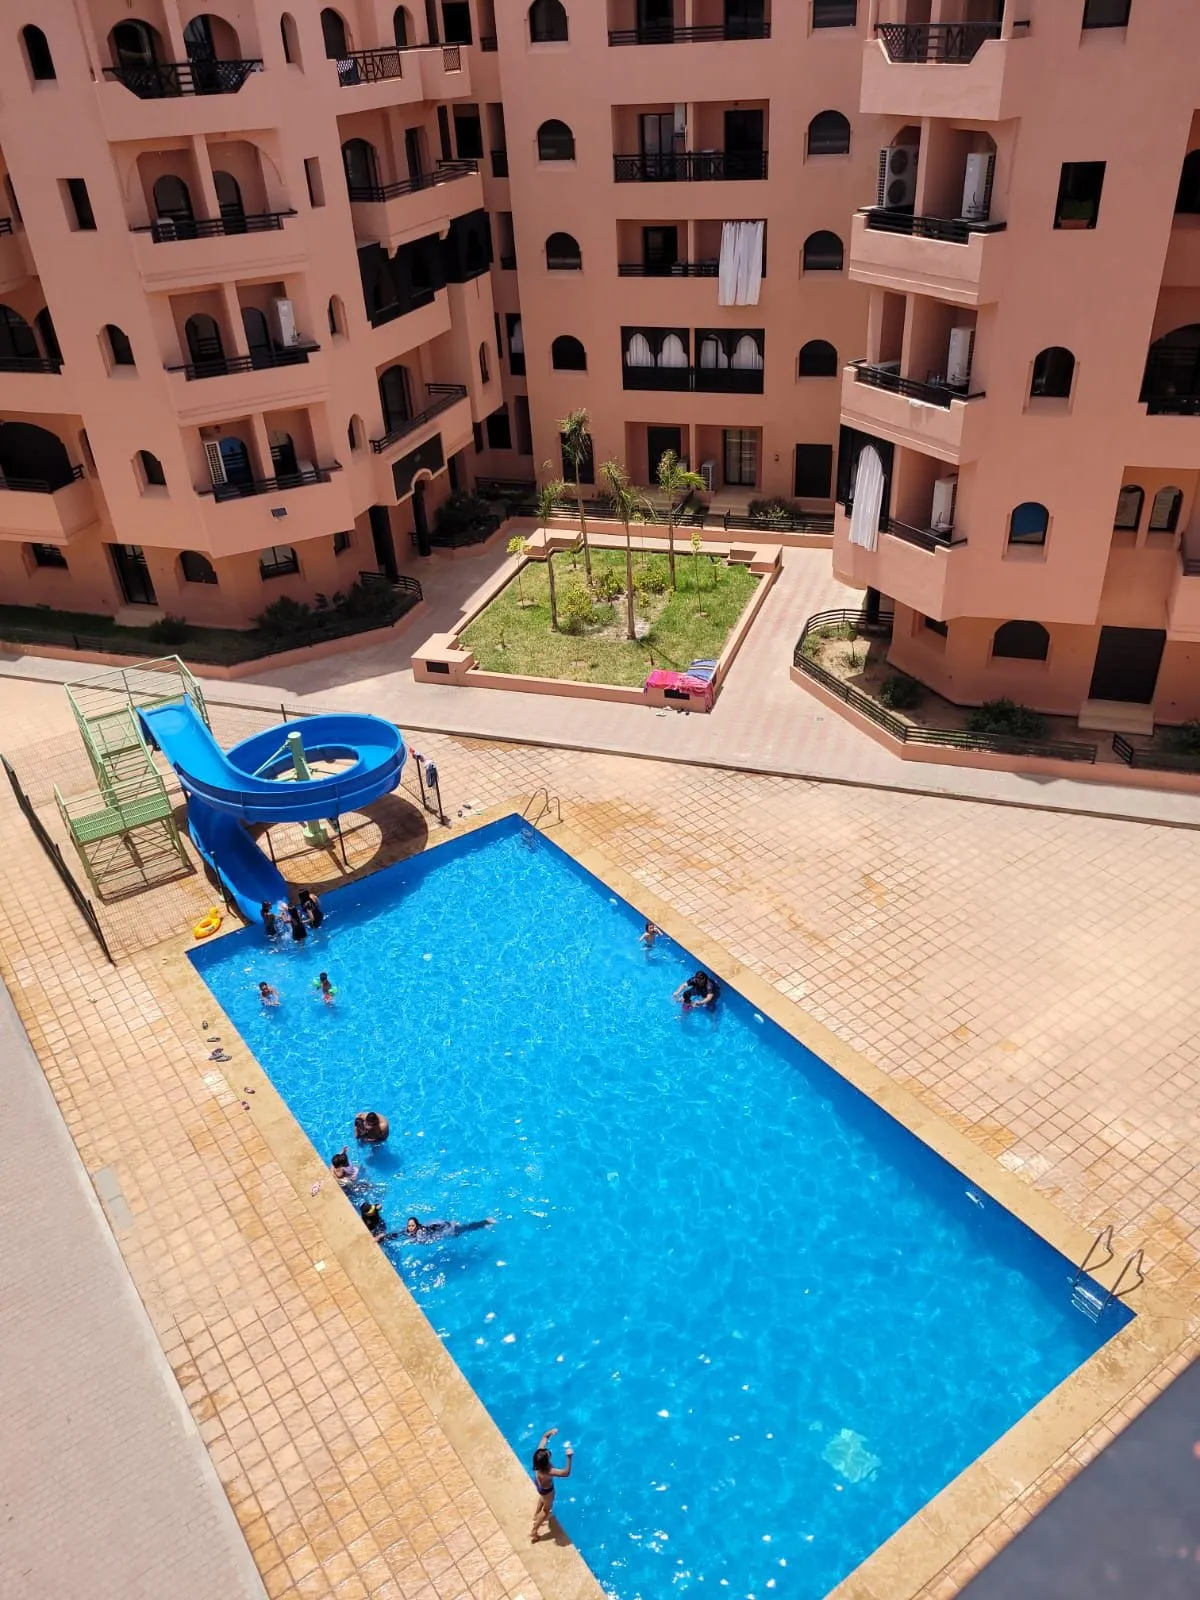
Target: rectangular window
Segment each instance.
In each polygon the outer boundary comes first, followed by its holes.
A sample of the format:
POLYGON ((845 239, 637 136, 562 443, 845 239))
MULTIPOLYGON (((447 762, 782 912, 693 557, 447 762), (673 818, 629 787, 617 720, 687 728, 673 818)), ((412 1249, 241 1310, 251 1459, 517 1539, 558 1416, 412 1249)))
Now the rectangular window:
POLYGON ((333 554, 338 556, 351 548, 353 541, 352 533, 348 531, 338 531, 333 536, 333 554))
POLYGON ((454 130, 457 155, 459 159, 481 159, 484 153, 482 129, 478 105, 466 105, 454 108, 454 130))
POLYGON ((749 487, 757 487, 757 434, 752 430, 728 429, 723 431, 724 477, 725 484, 749 487))
POLYGON ((496 212, 499 241, 499 260, 502 270, 516 270, 515 238, 512 213, 506 212, 496 212))
POLYGON ((1084 29, 1123 27, 1127 25, 1131 8, 1131 0, 1085 0, 1082 25, 1084 29))
POLYGON ((482 452, 484 448, 484 444, 483 431, 482 426, 477 422, 472 423, 472 432, 473 448, 477 454, 482 452))
POLYGON ((69 226, 75 231, 96 231, 96 223, 85 180, 77 178, 68 178, 60 184, 69 226))
POLYGON ((449 113, 445 105, 439 104, 437 108, 437 117, 441 158, 447 161, 453 159, 453 153, 451 145, 449 113))
POLYGON ((487 417, 486 424, 488 446, 493 449, 511 449, 511 428, 507 407, 502 407, 487 417))
POLYGON ((948 636, 948 623, 926 616, 922 619, 924 628, 944 638, 948 636))
POLYGON ((513 402, 515 433, 515 448, 518 454, 531 457, 533 451, 530 412, 528 397, 520 394, 515 396, 513 402))
POLYGON ((506 317, 508 340, 510 372, 515 376, 525 375, 526 370, 521 319, 519 314, 507 313, 506 317))
POLYGON ((297 554, 292 546, 272 546, 260 552, 259 568, 262 579, 298 574, 300 570, 297 554))
POLYGON ((1062 164, 1054 225, 1055 229, 1091 229, 1096 227, 1106 164, 1101 161, 1071 162, 1062 164))
POLYGON ((501 358, 503 357, 504 349, 500 316, 498 312, 494 312, 494 321, 497 350, 501 358))
POLYGON ((853 28, 857 25, 857 0, 813 0, 812 21, 813 29, 846 27, 853 28))
POLYGON ((68 565, 67 559, 64 553, 58 546, 47 544, 31 543, 28 547, 33 563, 36 567, 43 568, 67 569, 68 565))
POLYGON ((800 498, 828 499, 831 492, 833 461, 833 446, 826 444, 798 444, 795 449, 794 484, 793 493, 800 498))
POLYGON ((471 22, 470 6, 467 0, 444 0, 442 11, 444 34, 444 42, 450 44, 470 45, 473 41, 471 22))
POLYGON ((325 206, 325 196, 320 166, 319 158, 304 158, 304 168, 310 207, 319 208, 325 206))

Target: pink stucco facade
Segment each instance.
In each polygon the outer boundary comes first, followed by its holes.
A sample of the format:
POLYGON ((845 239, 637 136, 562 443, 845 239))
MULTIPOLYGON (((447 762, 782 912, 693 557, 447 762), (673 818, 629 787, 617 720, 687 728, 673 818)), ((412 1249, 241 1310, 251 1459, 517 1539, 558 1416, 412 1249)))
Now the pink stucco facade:
POLYGON ((896 614, 891 662, 962 704, 1004 696, 1102 728, 1200 716, 1200 366, 1200 103, 1189 66, 1200 43, 1200 10, 1179 0, 871 0, 863 18, 860 108, 875 117, 898 174, 896 194, 853 218, 849 272, 870 294, 862 364, 843 371, 841 459, 834 550, 836 575, 877 592, 896 614), (885 487, 879 535, 850 539, 860 451, 868 447, 882 459, 885 487))

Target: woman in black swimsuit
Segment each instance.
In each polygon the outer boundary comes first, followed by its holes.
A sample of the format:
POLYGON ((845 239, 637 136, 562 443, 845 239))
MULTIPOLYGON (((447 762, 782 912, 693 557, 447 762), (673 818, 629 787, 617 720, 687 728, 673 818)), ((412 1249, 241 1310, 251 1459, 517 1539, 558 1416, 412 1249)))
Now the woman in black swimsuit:
POLYGON ((682 1001, 685 1010, 696 1008, 713 1008, 720 995, 719 985, 702 970, 698 970, 693 976, 678 987, 673 998, 677 1001, 682 1001))
POLYGON ((565 1468, 554 1468, 548 1443, 557 1433, 557 1428, 550 1428, 543 1436, 532 1457, 533 1474, 538 1497, 530 1537, 531 1543, 536 1543, 542 1527, 548 1523, 553 1511, 556 1488, 555 1479, 570 1477, 573 1463, 573 1451, 569 1442, 565 1449, 567 1464, 565 1468))

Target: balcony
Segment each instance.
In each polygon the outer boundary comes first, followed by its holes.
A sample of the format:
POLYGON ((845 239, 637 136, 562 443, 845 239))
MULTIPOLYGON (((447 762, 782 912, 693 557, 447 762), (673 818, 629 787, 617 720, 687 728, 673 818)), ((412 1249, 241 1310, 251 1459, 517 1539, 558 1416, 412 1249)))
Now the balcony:
POLYGON ((1006 246, 991 240, 1005 231, 1006 223, 920 216, 868 207, 853 217, 848 268, 853 280, 905 293, 929 294, 960 305, 973 306, 996 299, 1006 246))
POLYGON ((335 467, 317 468, 304 464, 298 472, 236 484, 207 485, 197 491, 205 533, 204 550, 214 557, 254 552, 279 544, 298 545, 306 539, 328 536, 330 530, 351 528, 356 512, 351 474, 335 467))
POLYGON ((768 151, 708 151, 614 156, 614 181, 619 183, 636 182, 716 181, 764 180, 768 174, 768 151))
POLYGON ((392 253, 403 244, 436 232, 445 236, 452 217, 483 207, 483 197, 477 160, 442 161, 433 171, 387 184, 349 184, 348 196, 355 209, 355 231, 358 242, 375 241, 392 253), (452 194, 440 191, 457 182, 465 186, 452 194))
POLYGON ((106 69, 96 91, 105 136, 110 142, 242 133, 278 125, 277 101, 280 84, 279 74, 264 71, 259 59, 241 58, 223 60, 152 64, 106 69))
POLYGON ((764 393, 764 372, 763 368, 639 366, 625 364, 623 370, 623 386, 626 390, 688 392, 747 395, 764 393))
POLYGON ((151 63, 133 67, 103 68, 103 75, 106 80, 119 83, 140 99, 159 99, 190 95, 220 95, 237 93, 251 74, 262 69, 262 59, 202 60, 173 63, 151 63))
POLYGON ((978 404, 985 398, 983 394, 958 391, 942 383, 903 378, 894 368, 857 361, 844 369, 841 402, 843 423, 950 462, 957 462, 974 447, 974 441, 967 433, 969 417, 978 417, 978 404))
POLYGON ((422 411, 399 423, 382 436, 371 440, 371 448, 374 453, 381 454, 390 449, 393 445, 417 432, 428 422, 467 398, 468 391, 465 385, 445 383, 431 383, 426 386, 431 401, 422 411))
POLYGON ((849 542, 849 512, 839 506, 834 523, 833 569, 836 579, 860 588, 871 587, 932 618, 945 618, 951 585, 958 586, 965 570, 953 552, 966 547, 966 540, 949 532, 944 533, 912 526, 892 517, 882 519, 877 547, 873 551, 849 542))
POLYGON ((308 363, 310 354, 321 347, 313 342, 280 348, 259 349, 245 356, 218 356, 167 368, 168 372, 183 373, 187 381, 244 373, 270 368, 291 366, 308 363))
POLYGON ((263 276, 278 279, 305 266, 305 251, 298 230, 284 228, 284 223, 298 214, 293 210, 204 219, 160 218, 147 225, 133 228, 135 254, 145 288, 155 290, 203 286, 229 278, 263 276))
POLYGON ((251 355, 214 358, 168 368, 176 417, 182 425, 198 425, 219 422, 254 411, 309 407, 328 399, 329 385, 326 361, 318 345, 311 343, 277 350, 255 350, 251 355))
POLYGON ((1189 556, 1186 538, 1171 580, 1167 602, 1167 628, 1169 641, 1200 642, 1200 560, 1194 555, 1189 556))
POLYGON ((62 358, 56 358, 37 356, 0 355, 0 373, 24 373, 58 375, 62 368, 62 358))
POLYGON ((668 263, 622 262, 618 264, 618 276, 623 277, 677 278, 716 278, 719 274, 719 261, 715 259, 695 262, 679 261, 668 263))
POLYGON ((609 46, 642 46, 739 41, 751 39, 770 39, 770 21, 747 19, 737 24, 728 23, 699 26, 676 26, 671 23, 656 23, 628 29, 608 30, 609 46))
POLYGON ((333 468, 322 468, 310 467, 295 472, 268 478, 214 484, 211 489, 200 493, 210 492, 217 503, 282 492, 330 482, 333 468))
POLYGON ((993 22, 921 23, 878 23, 875 38, 865 43, 859 108, 865 113, 916 118, 927 116, 968 118, 979 121, 997 121, 1013 113, 1004 104, 1005 73, 1011 49, 1027 33, 1028 23, 993 22))
POLYGON ((91 484, 84 476, 83 466, 77 466, 66 471, 55 481, 0 477, 0 540, 63 543, 96 521, 97 514, 91 484))

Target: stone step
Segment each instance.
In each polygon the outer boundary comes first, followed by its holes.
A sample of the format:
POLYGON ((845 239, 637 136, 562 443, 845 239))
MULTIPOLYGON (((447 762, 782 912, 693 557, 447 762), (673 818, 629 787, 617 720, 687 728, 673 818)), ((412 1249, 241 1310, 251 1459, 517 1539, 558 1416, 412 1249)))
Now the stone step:
POLYGON ((1078 726, 1082 730, 1129 734, 1152 735, 1154 730, 1153 712, 1151 706, 1134 703, 1092 699, 1083 703, 1078 716, 1078 726))

